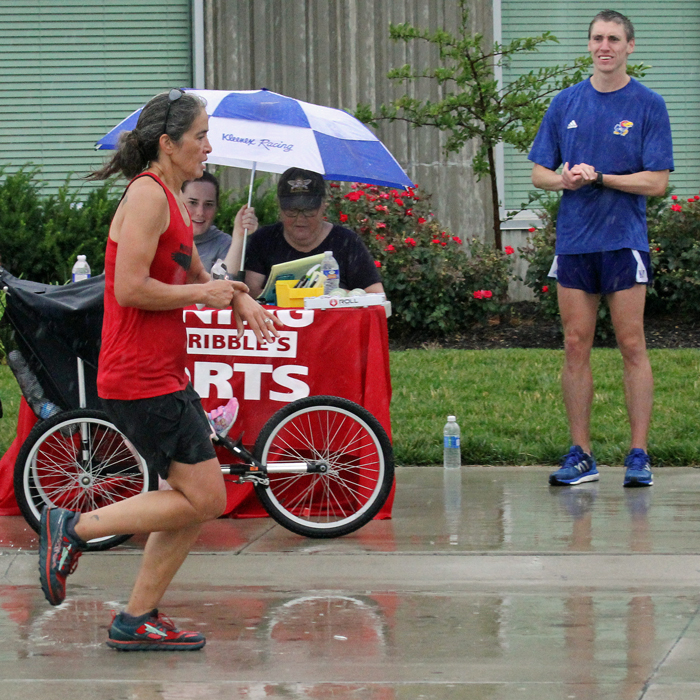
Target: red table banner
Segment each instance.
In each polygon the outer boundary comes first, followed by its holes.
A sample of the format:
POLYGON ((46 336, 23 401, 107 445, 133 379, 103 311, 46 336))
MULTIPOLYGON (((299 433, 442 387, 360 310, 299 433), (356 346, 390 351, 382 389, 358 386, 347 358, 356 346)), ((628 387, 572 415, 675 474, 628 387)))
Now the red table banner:
MULTIPOLYGON (((358 309, 320 310, 270 308, 285 325, 274 343, 258 342, 252 331, 246 329, 240 339, 232 322, 232 311, 189 308, 183 312, 187 329, 188 373, 207 411, 227 402, 234 395, 240 403, 239 416, 230 434, 233 438, 243 433, 243 443, 250 448, 267 420, 286 403, 312 395, 331 395, 349 399, 364 407, 378 419, 391 439, 390 405, 391 389, 386 314, 382 306, 358 309)), ((229 501, 226 510, 234 517, 266 516, 248 484, 242 486, 227 483, 229 501)), ((390 518, 394 491, 377 517, 390 518)), ((227 461, 227 453, 222 451, 219 457, 227 461)))

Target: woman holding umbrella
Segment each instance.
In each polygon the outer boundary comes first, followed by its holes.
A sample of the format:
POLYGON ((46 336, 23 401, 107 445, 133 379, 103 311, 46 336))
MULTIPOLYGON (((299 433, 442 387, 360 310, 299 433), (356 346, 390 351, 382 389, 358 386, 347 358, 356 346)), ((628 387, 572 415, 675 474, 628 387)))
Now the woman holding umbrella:
MULTIPOLYGON (((326 202, 326 183, 321 174, 301 168, 289 168, 279 178, 277 190, 281 219, 278 223, 258 229, 249 239, 245 256, 245 280, 254 298, 262 292, 273 265, 312 256, 330 250, 339 264, 340 287, 344 289, 362 288, 369 293, 384 291, 380 276, 369 251, 359 236, 353 231, 339 225, 334 225, 325 220, 326 202)), ((236 230, 226 260, 228 270, 240 269, 241 243, 242 229, 236 239, 236 230)))
POLYGON ((181 308, 199 303, 220 309, 232 305, 240 333, 244 320, 260 340, 273 341, 275 318, 248 296, 246 285, 228 280, 212 280, 203 267, 193 244, 192 223, 180 194, 183 182, 200 177, 211 148, 207 137, 208 120, 202 99, 177 89, 155 96, 143 109, 135 129, 123 135, 113 159, 91 177, 100 180, 119 173, 131 179, 110 226, 105 262, 105 310, 97 389, 110 419, 130 439, 148 463, 172 488, 143 494, 84 514, 48 507, 42 514, 40 541, 40 578, 46 598, 54 606, 64 601, 66 577, 73 571, 88 539, 126 533, 149 533, 138 577, 125 610, 114 616, 107 645, 120 650, 195 650, 206 644, 202 633, 181 631, 156 610, 160 600, 197 537, 201 524, 222 514, 226 499, 223 477, 210 439, 211 431, 202 406, 185 373, 186 337, 181 308))

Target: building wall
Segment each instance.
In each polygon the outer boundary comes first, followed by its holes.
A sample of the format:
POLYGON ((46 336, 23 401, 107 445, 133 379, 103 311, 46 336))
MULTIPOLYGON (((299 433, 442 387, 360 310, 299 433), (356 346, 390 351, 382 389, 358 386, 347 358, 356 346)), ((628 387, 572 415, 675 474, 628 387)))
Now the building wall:
POLYGON ((0 0, 0 72, 4 89, 0 93, 0 166, 10 172, 30 163, 40 166, 47 185, 46 193, 54 192, 72 172, 75 186, 82 184, 82 177, 102 163, 106 153, 94 151, 94 143, 126 116, 161 90, 191 84, 190 0, 0 0))
MULTIPOLYGON (((264 88, 310 102, 354 111, 358 103, 368 103, 374 108, 399 96, 406 88, 392 84, 385 76, 389 70, 407 63, 420 67, 428 57, 425 42, 393 43, 388 38, 388 25, 404 22, 432 29, 457 27, 457 3, 453 0, 299 0, 205 0, 206 87, 210 89, 255 89, 264 88)), ((416 130, 399 122, 380 125, 376 133, 394 155, 414 182, 431 194, 434 213, 455 235, 490 239, 492 235, 490 193, 486 180, 476 184, 470 163, 473 150, 469 145, 460 153, 446 157, 442 148, 444 139, 437 130, 427 127, 416 130)), ((482 32, 491 42, 493 21, 490 1, 472 0, 470 18, 474 31, 482 32)), ((228 172, 224 178, 226 186, 243 187, 249 173, 228 172)), ((430 84, 418 90, 416 97, 436 96, 430 84)))

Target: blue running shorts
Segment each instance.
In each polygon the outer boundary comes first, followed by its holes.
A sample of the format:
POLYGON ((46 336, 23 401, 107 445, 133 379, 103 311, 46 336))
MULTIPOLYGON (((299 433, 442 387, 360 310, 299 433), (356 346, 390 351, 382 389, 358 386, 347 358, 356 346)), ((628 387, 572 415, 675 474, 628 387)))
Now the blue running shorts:
POLYGON ((590 294, 605 295, 631 288, 638 284, 652 285, 653 275, 649 253, 626 248, 614 251, 580 254, 556 255, 548 276, 555 278, 564 287, 582 290, 590 294))

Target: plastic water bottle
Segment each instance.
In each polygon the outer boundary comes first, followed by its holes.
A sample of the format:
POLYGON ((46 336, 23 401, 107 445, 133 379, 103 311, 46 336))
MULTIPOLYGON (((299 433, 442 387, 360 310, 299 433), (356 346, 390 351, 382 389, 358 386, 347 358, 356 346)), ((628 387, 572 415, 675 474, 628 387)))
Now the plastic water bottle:
POLYGON ((443 431, 444 445, 443 463, 445 468, 452 469, 461 467, 460 428, 456 421, 456 416, 449 415, 443 431))
POLYGON ((22 355, 19 350, 13 350, 8 355, 8 363, 19 385, 25 399, 36 415, 41 419, 45 419, 61 411, 61 409, 46 398, 43 390, 36 376, 22 355))
POLYGON ((461 469, 443 469, 444 506, 445 518, 450 545, 458 545, 460 532, 462 501, 461 503, 462 477, 461 469))
POLYGON ((77 260, 72 269, 72 283, 90 278, 91 274, 91 270, 85 255, 78 255, 77 260))
POLYGON ((225 263, 222 259, 217 259, 211 269, 211 275, 212 279, 216 280, 221 279, 230 279, 228 272, 227 267, 225 263))
POLYGON ((325 278, 324 287, 324 295, 329 295, 334 290, 339 288, 339 267, 337 262, 333 255, 332 251, 325 251, 323 260, 320 269, 325 278))

